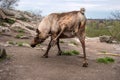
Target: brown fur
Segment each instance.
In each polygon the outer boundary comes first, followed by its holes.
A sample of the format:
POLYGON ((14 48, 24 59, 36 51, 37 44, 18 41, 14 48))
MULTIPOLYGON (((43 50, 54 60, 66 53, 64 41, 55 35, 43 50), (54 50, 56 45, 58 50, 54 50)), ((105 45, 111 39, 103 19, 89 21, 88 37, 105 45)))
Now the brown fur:
POLYGON ((57 44, 59 51, 58 50, 59 55, 61 54, 61 50, 59 44, 59 38, 71 38, 76 36, 77 37, 78 37, 82 45, 84 56, 84 62, 83 66, 87 66, 86 58, 85 45, 85 30, 86 18, 84 13, 85 11, 84 7, 83 9, 82 7, 80 11, 74 11, 63 13, 53 13, 45 17, 41 22, 39 26, 37 31, 37 35, 34 39, 34 40, 31 45, 32 46, 34 47, 36 44, 43 42, 48 36, 51 36, 51 40, 48 46, 46 53, 43 55, 46 57, 48 57, 48 53, 52 45, 57 44))

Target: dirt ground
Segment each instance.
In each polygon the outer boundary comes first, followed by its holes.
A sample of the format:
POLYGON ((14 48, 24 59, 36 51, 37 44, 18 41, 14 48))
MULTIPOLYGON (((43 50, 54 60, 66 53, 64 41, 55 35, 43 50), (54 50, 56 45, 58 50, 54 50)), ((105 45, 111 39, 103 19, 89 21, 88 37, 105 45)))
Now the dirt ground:
MULTIPOLYGON (((60 43, 62 50, 78 50, 80 53, 80 55, 74 56, 58 56, 56 55, 57 51, 57 48, 55 47, 52 48, 49 53, 49 58, 44 58, 40 57, 45 53, 45 50, 48 44, 49 40, 46 40, 40 47, 34 48, 28 47, 10 46, 5 47, 7 51, 7 55, 11 58, 0 62, 0 80, 120 80, 120 56, 114 56, 110 55, 100 54, 98 54, 105 50, 107 53, 120 54, 120 46, 116 44, 112 44, 102 43, 99 42, 98 38, 87 38, 86 41, 86 48, 88 63, 89 64, 87 68, 82 67, 82 64, 83 58, 81 58, 82 54, 82 50, 81 45, 76 39, 68 39, 62 40, 66 43, 60 43), (104 57, 105 56, 109 56, 114 58, 116 62, 108 64, 98 63, 97 63, 96 59, 100 57, 104 57), (70 44, 70 41, 76 41, 78 44, 78 46, 70 44)), ((17 39, 7 36, 0 36, 0 43, 6 43, 6 42, 11 40, 16 41, 25 41, 30 43, 31 39, 17 39)))

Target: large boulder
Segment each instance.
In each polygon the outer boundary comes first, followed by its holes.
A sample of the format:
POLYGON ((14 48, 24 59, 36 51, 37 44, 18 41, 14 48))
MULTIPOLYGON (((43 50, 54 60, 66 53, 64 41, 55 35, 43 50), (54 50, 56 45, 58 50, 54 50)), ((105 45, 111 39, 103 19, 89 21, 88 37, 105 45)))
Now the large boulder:
POLYGON ((4 27, 0 26, 0 33, 3 33, 10 32, 10 29, 8 27, 4 27))
POLYGON ((6 17, 6 16, 1 8, 0 9, 0 18, 5 19, 6 17))
POLYGON ((112 43, 113 39, 111 36, 104 35, 99 37, 100 42, 112 43))
POLYGON ((1 9, 4 13, 5 15, 10 16, 15 16, 16 12, 13 10, 5 9, 1 9))

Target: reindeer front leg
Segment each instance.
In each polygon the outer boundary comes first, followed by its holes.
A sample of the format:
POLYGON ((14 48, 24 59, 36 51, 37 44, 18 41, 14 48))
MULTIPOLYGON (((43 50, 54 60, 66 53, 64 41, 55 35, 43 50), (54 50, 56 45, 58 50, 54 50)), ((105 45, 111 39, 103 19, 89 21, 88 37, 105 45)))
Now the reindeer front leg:
POLYGON ((45 58, 48 58, 48 53, 51 47, 51 43, 52 39, 51 39, 47 48, 47 50, 43 56, 41 57, 45 58))

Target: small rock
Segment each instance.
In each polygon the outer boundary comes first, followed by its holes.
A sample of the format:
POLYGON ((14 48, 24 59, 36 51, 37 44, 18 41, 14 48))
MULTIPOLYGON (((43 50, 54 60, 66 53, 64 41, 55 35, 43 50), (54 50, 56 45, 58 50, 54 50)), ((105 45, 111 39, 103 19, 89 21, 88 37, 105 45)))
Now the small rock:
POLYGON ((4 72, 2 71, 4 70, 0 70, 0 73, 4 72))
POLYGON ((27 36, 20 36, 20 39, 29 39, 29 37, 27 36))
POLYGON ((9 44, 4 44, 3 46, 8 47, 12 46, 9 44))
POLYGON ((41 49, 45 51, 46 49, 46 47, 42 47, 41 49))
POLYGON ((99 37, 100 42, 112 43, 113 39, 111 36, 104 35, 99 37))
POLYGON ((26 47, 30 47, 31 46, 27 43, 23 43, 22 45, 26 47))
POLYGON ((67 44, 70 46, 73 46, 74 48, 75 45, 71 43, 67 44))
POLYGON ((27 26, 25 27, 31 30, 35 30, 35 28, 31 26, 27 26))
POLYGON ((8 27, 4 27, 0 26, 0 30, 1 34, 2 32, 6 33, 4 32, 10 32, 10 29, 8 27))

